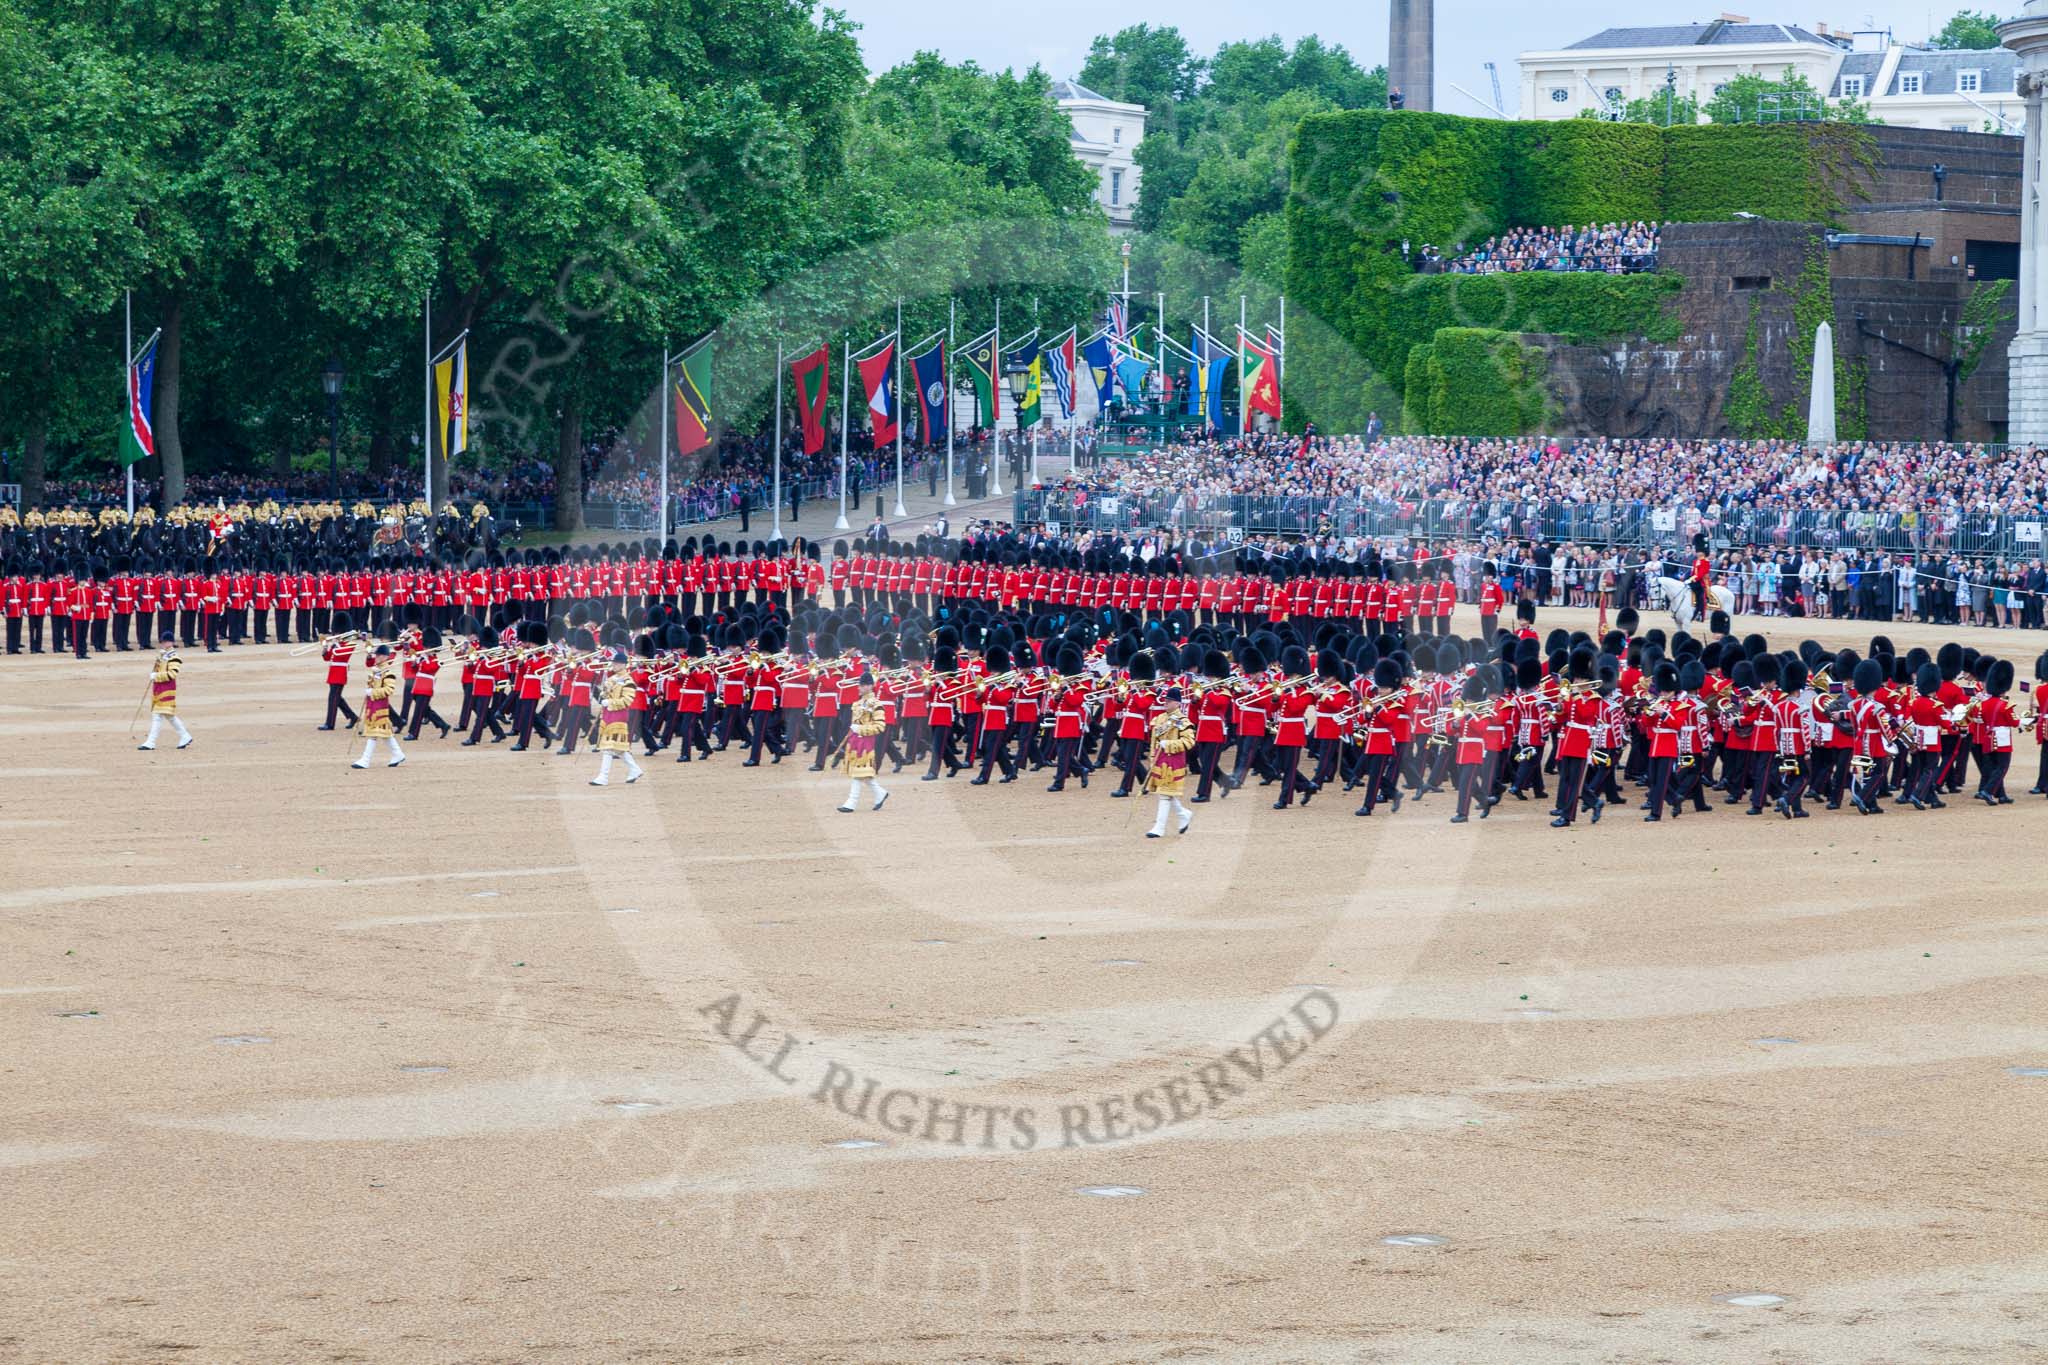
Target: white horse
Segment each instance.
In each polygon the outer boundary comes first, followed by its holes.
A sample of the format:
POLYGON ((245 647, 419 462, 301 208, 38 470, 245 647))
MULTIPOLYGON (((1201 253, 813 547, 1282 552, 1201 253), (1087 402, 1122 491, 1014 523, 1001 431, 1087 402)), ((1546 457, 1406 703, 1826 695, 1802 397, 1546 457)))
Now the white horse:
MULTIPOLYGON (((1689 631, 1697 618, 1692 594, 1687 581, 1669 577, 1651 577, 1647 594, 1653 607, 1670 611, 1679 630, 1689 631)), ((1735 600, 1732 591, 1725 586, 1709 584, 1706 593, 1710 610, 1717 609, 1728 613, 1732 622, 1735 612, 1735 600)))

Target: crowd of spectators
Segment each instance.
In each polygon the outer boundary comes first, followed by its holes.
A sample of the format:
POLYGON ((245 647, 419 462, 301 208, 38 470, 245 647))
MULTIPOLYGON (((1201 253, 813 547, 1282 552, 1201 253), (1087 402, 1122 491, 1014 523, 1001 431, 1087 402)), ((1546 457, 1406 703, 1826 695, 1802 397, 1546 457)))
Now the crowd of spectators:
POLYGON ((1494 274, 1539 271, 1624 274, 1652 270, 1656 265, 1660 225, 1639 220, 1631 223, 1611 223, 1595 226, 1517 227, 1487 239, 1471 249, 1456 248, 1449 259, 1433 246, 1424 246, 1416 263, 1426 273, 1494 274))
POLYGON ((1519 518, 1543 508, 1606 508, 1623 521, 1665 511, 1676 524, 1655 529, 1791 546, 1817 530, 1832 528, 1849 545, 1866 533, 1899 532, 1933 550, 1947 549, 1975 518, 2048 518, 2048 455, 2038 449, 1966 444, 1847 442, 1822 451, 1783 441, 1551 438, 1504 439, 1400 437, 1375 441, 1357 437, 1254 436, 1168 446, 1074 474, 1060 489, 1175 499, 1191 510, 1220 499, 1241 498, 1383 502, 1410 509, 1429 503, 1447 516, 1519 518))

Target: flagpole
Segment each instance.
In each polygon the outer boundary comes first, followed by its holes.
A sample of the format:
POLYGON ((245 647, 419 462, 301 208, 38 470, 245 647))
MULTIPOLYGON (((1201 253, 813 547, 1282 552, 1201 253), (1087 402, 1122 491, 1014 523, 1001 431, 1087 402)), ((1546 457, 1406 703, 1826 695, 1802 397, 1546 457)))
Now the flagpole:
MULTIPOLYGON (((1003 356, 1000 340, 1000 299, 999 294, 995 301, 991 354, 990 379, 992 404, 999 408, 1002 382, 1003 356)), ((1000 479, 1001 452, 999 414, 990 428, 993 451, 990 463, 992 483, 989 492, 992 497, 1003 497, 1000 479)))
POLYGON ((1284 293, 1278 299, 1279 312, 1280 342, 1278 353, 1274 358, 1279 390, 1277 402, 1282 414, 1276 419, 1276 425, 1284 431, 1284 398, 1286 390, 1284 370, 1286 315, 1284 293))
MULTIPOLYGON (((1041 478, 1038 463, 1040 421, 1035 421, 1030 436, 1030 481, 1037 484, 1041 478)), ((1043 341, 1036 343, 1039 355, 1033 359, 1032 366, 1039 371, 1040 384, 1039 401, 1039 411, 1042 417, 1043 404, 1042 399, 1042 353, 1043 341)), ((1033 303, 1034 335, 1038 330, 1038 299, 1034 296, 1033 303)))
POLYGON ((951 404, 954 396, 953 381, 953 363, 956 299, 949 295, 949 316, 946 349, 944 357, 945 399, 944 420, 946 428, 946 489, 944 505, 950 507, 957 506, 954 488, 954 422, 951 411, 951 404))
POLYGON ((1251 428, 1251 405, 1245 402, 1245 297, 1237 294, 1237 440, 1242 440, 1251 428))
POLYGON ((431 289, 424 297, 423 330, 423 432, 424 500, 430 522, 434 511, 431 466, 434 435, 433 428, 433 391, 431 329, 431 289))
POLYGON ((781 453, 783 441, 783 366, 784 358, 782 342, 778 336, 776 344, 775 383, 775 430, 772 463, 772 496, 774 503, 773 520, 775 537, 780 538, 779 518, 781 503, 781 453))
POLYGON ((851 358, 850 343, 843 343, 842 394, 842 420, 839 481, 839 511, 834 529, 843 531, 849 529, 847 510, 848 427, 850 423, 850 380, 851 358))
MULTIPOLYGON (((1160 386, 1160 416, 1165 419, 1167 407, 1166 331, 1164 321, 1163 290, 1156 293, 1157 319, 1157 333, 1156 340, 1157 358, 1160 386)), ((1160 432, 1163 437, 1164 429, 1163 424, 1160 432)))
POLYGON ((657 393, 657 401, 660 412, 660 508, 658 516, 658 544, 665 544, 668 538, 669 511, 668 496, 668 432, 669 375, 671 354, 666 350, 666 338, 663 340, 662 372, 657 393))
POLYGON ((903 359, 902 300, 900 295, 897 300, 896 338, 892 364, 893 391, 892 395, 896 420, 896 472, 897 494, 894 515, 899 518, 908 517, 904 499, 903 433, 905 413, 901 405, 901 371, 903 359))
MULTIPOLYGON (((132 290, 124 290, 124 363, 122 367, 122 381, 124 396, 124 417, 127 429, 133 430, 135 397, 133 390, 132 370, 134 362, 132 335, 132 290)), ((132 526, 135 511, 134 462, 130 460, 125 467, 126 509, 132 526)))

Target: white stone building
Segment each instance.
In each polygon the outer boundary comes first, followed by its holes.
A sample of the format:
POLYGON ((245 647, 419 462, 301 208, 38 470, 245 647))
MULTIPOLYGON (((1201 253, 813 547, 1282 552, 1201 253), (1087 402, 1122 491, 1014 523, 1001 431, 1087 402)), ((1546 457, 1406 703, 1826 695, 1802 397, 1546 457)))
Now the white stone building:
POLYGON ((1776 79, 1791 68, 1829 99, 1855 99, 1868 103, 1873 117, 1890 125, 1954 131, 2020 132, 2024 107, 2014 92, 2014 60, 2009 50, 1942 52, 1892 42, 1889 32, 1816 30, 1725 15, 1709 23, 1608 29, 1560 50, 1521 53, 1520 116, 1526 119, 1575 118, 1580 112, 1663 95, 1670 80, 1678 97, 1691 96, 1704 106, 1728 80, 1747 74, 1776 79))
POLYGON ((1144 132, 1147 113, 1144 106, 1113 101, 1073 81, 1059 80, 1052 83, 1052 96, 1071 122, 1070 144, 1075 156, 1098 175, 1096 198, 1108 215, 1112 231, 1125 232, 1133 227, 1140 175, 1133 153, 1144 132))

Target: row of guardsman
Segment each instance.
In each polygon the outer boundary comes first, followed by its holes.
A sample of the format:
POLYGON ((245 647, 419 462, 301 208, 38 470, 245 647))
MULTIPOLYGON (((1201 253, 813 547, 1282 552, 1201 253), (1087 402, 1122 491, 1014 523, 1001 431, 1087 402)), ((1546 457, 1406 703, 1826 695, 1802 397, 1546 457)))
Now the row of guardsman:
POLYGON ((1761 636, 1701 638, 1638 628, 1631 611, 1601 638, 1520 624, 1489 641, 1384 630, 1370 637, 1349 621, 1294 618, 1243 629, 1124 612, 1107 632, 1090 622, 974 605, 939 625, 921 612, 751 603, 689 615, 661 601, 627 615, 592 599, 548 620, 463 617, 445 632, 412 610, 394 651, 354 631, 323 642, 329 687, 326 727, 354 717, 346 699, 351 661, 372 648, 398 727, 499 743, 571 754, 587 732, 613 753, 673 751, 680 764, 739 749, 745 767, 807 758, 813 771, 842 759, 857 711, 873 706, 872 756, 935 781, 969 772, 976 786, 1044 769, 1052 792, 1103 773, 1122 797, 1144 784, 1154 722, 1167 709, 1183 711, 1194 736, 1187 770, 1197 804, 1259 782, 1274 788, 1274 809, 1305 806, 1336 783, 1359 793, 1358 816, 1447 792, 1456 822, 1486 817, 1503 798, 1549 800, 1553 826, 1599 817, 1635 783, 1647 821, 1710 809, 1708 791, 1753 813, 1805 819, 1808 797, 1875 815, 1887 799, 1931 810, 1975 773, 1975 799, 2000 806, 2017 737, 2048 738, 2039 710, 2015 712, 2013 665, 1956 644, 1901 652, 1878 636, 1865 654, 1807 643, 1774 652, 1761 636), (451 722, 435 706, 441 673, 460 670, 460 710, 451 722))

